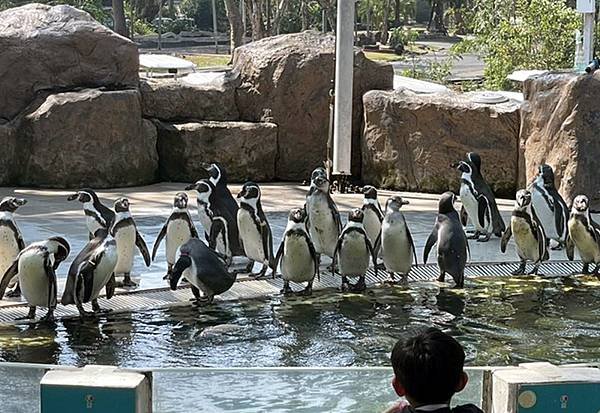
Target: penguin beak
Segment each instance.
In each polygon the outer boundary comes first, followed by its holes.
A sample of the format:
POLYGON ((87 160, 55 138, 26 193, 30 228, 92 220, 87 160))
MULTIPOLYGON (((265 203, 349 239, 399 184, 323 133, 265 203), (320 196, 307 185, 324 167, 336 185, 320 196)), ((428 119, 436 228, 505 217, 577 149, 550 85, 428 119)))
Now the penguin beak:
POLYGON ((19 206, 23 206, 23 205, 27 204, 27 200, 25 199, 19 199, 17 198, 16 200, 16 204, 19 206))
POLYGON ((186 191, 193 190, 197 188, 196 184, 194 183, 195 184, 191 184, 185 187, 185 189, 186 191))
POLYGON ((179 281, 183 273, 183 271, 191 265, 191 258, 186 255, 181 255, 175 265, 171 274, 169 278, 169 282, 171 290, 176 290, 179 281))
POLYGON ((407 200, 402 200, 402 205, 407 205, 411 203, 407 200))
POLYGON ((68 196, 67 200, 70 201, 72 201, 78 199, 79 195, 78 191, 77 193, 73 194, 69 196, 68 196))

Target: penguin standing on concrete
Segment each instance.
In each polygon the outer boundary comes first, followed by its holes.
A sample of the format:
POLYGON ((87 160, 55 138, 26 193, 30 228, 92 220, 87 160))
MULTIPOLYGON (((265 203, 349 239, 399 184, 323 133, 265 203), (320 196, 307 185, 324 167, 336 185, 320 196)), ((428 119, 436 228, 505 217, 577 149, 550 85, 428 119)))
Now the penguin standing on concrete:
POLYGON ((151 261, 150 255, 145 242, 138 231, 129 209, 130 204, 127 198, 122 197, 115 201, 114 206, 116 214, 113 226, 110 230, 110 235, 115 239, 117 248, 118 260, 114 271, 117 276, 122 275, 124 278, 122 284, 124 286, 134 287, 138 285, 131 280, 130 272, 133 266, 133 261, 135 254, 135 248, 138 248, 144 259, 146 266, 150 267, 151 261))
POLYGON ((70 244, 63 237, 52 237, 44 241, 32 243, 21 251, 10 266, 4 273, 0 282, 0 299, 2 299, 10 281, 17 275, 22 295, 29 305, 29 314, 23 319, 35 319, 36 307, 40 306, 48 309, 45 320, 52 320, 57 301, 57 280, 55 272, 61 262, 66 259, 70 251, 70 244))
POLYGON ((539 222, 535 212, 532 208, 532 193, 528 190, 519 190, 516 195, 515 206, 511 218, 510 225, 505 232, 501 240, 501 251, 505 254, 507 245, 512 235, 514 235, 517 253, 520 259, 521 263, 517 270, 511 273, 514 275, 525 275, 526 261, 532 261, 534 264, 534 269, 528 274, 533 275, 537 275, 542 262, 549 259, 549 255, 547 247, 547 242, 543 227, 539 222))
POLYGON ((89 239, 92 239, 97 230, 101 228, 108 230, 110 229, 114 221, 115 215, 113 211, 101 203, 96 193, 91 189, 85 188, 69 196, 66 200, 70 201, 77 200, 83 204, 84 212, 86 216, 86 223, 89 234, 89 239))
POLYGON ((572 261, 574 258, 574 250, 577 249, 583 263, 583 267, 582 274, 590 274, 589 267, 591 263, 595 264, 594 275, 600 277, 599 273, 600 267, 600 226, 592 219, 589 209, 589 199, 584 195, 578 195, 574 200, 568 224, 568 235, 566 241, 566 250, 568 258, 572 261))
POLYGON ((282 241, 276 254, 274 268, 276 269, 279 263, 281 263, 281 272, 284 282, 284 286, 281 292, 286 295, 292 295, 293 291, 290 286, 290 282, 300 283, 307 282, 306 288, 302 291, 301 295, 311 295, 314 278, 319 276, 319 267, 318 258, 314 246, 306 229, 306 211, 302 208, 295 208, 290 211, 288 218, 288 223, 284 233, 282 241))
POLYGON ((336 268, 336 264, 339 266, 338 271, 342 278, 342 283, 341 288, 343 292, 349 290, 357 292, 366 290, 365 274, 369 266, 369 260, 371 259, 375 268, 375 273, 377 276, 376 257, 373 247, 365 230, 363 224, 364 215, 362 210, 358 208, 351 211, 348 216, 348 222, 339 237, 334 251, 332 268, 336 268), (359 277, 358 282, 353 285, 349 283, 348 277, 359 277))
POLYGON ((237 223, 237 212, 239 207, 227 186, 227 176, 226 171, 219 163, 213 163, 205 168, 209 175, 209 180, 214 186, 214 190, 211 195, 210 202, 213 213, 217 216, 221 217, 227 224, 228 245, 231 252, 232 256, 244 256, 244 251, 240 244, 237 223))
POLYGON ((170 286, 172 290, 176 290, 179 280, 183 276, 190 282, 195 301, 199 303, 212 303, 214 296, 221 294, 229 290, 235 281, 238 273, 237 271, 231 273, 227 271, 226 264, 216 252, 212 250, 204 243, 196 238, 192 238, 186 243, 181 246, 179 252, 179 257, 174 266, 170 279, 170 286))
POLYGON ((272 268, 274 277, 276 271, 273 261, 273 242, 271 228, 261 206, 261 192, 259 186, 253 182, 248 182, 243 185, 241 192, 237 196, 240 202, 240 207, 237 213, 237 224, 241 243, 246 257, 250 259, 247 269, 251 270, 255 261, 262 263, 262 270, 257 274, 249 274, 252 276, 261 277, 265 275, 268 267, 272 268))
POLYGON ((163 278, 168 280, 175 262, 178 248, 185 243, 191 238, 198 238, 198 234, 187 208, 188 202, 188 196, 185 192, 180 192, 175 195, 172 212, 162 228, 154 243, 152 254, 152 260, 154 261, 157 251, 162 239, 166 237, 166 242, 165 253, 168 267, 166 276, 163 278))
POLYGON ((378 194, 375 187, 368 185, 363 187, 362 191, 364 195, 362 209, 364 217, 363 222, 365 230, 373 246, 375 246, 376 241, 380 234, 383 217, 383 214, 378 199, 378 194))
POLYGON ((73 261, 69 269, 66 285, 61 301, 63 305, 75 304, 82 318, 89 314, 83 309, 83 303, 91 302, 94 315, 102 312, 98 303, 98 298, 103 288, 106 292, 106 298, 110 299, 114 295, 116 284, 114 271, 118 260, 117 245, 113 237, 104 229, 98 229, 94 237, 82 250, 73 261))
POLYGON ((207 179, 202 179, 193 184, 187 186, 184 190, 196 190, 197 194, 197 211, 200 222, 204 230, 206 240, 208 241, 212 223, 213 213, 210 201, 215 188, 211 181, 207 179))
POLYGON ((414 258, 414 264, 417 264, 416 250, 412 236, 403 214, 400 210, 403 205, 410 203, 399 196, 392 196, 387 200, 385 215, 383 219, 381 234, 378 242, 385 267, 389 274, 392 282, 395 282, 395 273, 400 274, 403 280, 406 281, 413 264, 413 256, 414 258))
POLYGON ((464 288, 464 272, 467 260, 468 250, 468 241, 461 224, 459 216, 453 205, 455 201, 456 197, 452 192, 446 192, 441 195, 438 206, 438 213, 434 227, 426 242, 422 261, 426 264, 430 252, 433 246, 437 243, 437 258, 440 271, 439 282, 445 282, 445 273, 449 273, 455 281, 455 288, 464 288))
POLYGON ((326 176, 318 171, 323 168, 317 168, 317 173, 313 172, 313 177, 309 191, 306 197, 307 227, 320 261, 320 255, 325 254, 333 259, 335 247, 342 229, 341 221, 338 209, 329 192, 330 184, 326 176))
MULTIPOLYGON (((14 212, 21 206, 26 205, 27 200, 13 197, 4 197, 0 203, 0 274, 4 274, 21 250, 25 249, 25 243, 22 235, 14 219, 14 212)), ((5 295, 8 297, 16 297, 20 296, 20 288, 16 277, 9 283, 8 288, 14 288, 5 295)))
POLYGON ((538 173, 531 184, 529 189, 532 196, 532 207, 544 230, 545 235, 556 244, 552 246, 552 249, 561 249, 565 242, 568 234, 568 230, 569 210, 564 200, 556 188, 553 168, 545 163, 538 168, 538 173))
POLYGON ((481 159, 480 155, 474 152, 467 153, 467 158, 473 167, 471 178, 474 185, 479 194, 483 195, 487 201, 491 216, 492 231, 495 236, 501 237, 506 228, 506 225, 499 211, 493 191, 483 176, 481 169, 481 159))

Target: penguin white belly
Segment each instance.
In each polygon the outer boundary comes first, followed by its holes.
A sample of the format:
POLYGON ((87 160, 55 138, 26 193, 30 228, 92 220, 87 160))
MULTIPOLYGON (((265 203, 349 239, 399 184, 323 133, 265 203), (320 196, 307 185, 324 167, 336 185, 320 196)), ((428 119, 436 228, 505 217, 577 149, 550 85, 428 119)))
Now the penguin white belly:
MULTIPOLYGON (((0 225, 0 278, 10 266, 19 252, 18 244, 13 232, 8 226, 4 225, 0 225)), ((16 278, 8 285, 11 287, 16 283, 16 278)))
POLYGON ((198 209, 198 214, 200 222, 206 234, 210 234, 211 227, 212 223, 212 220, 207 211, 205 206, 199 204, 198 209))
POLYGON ((579 220, 571 219, 568 224, 570 236, 574 243, 578 251, 581 258, 584 263, 600 263, 600 249, 594 239, 587 230, 587 229, 579 220))
POLYGON ((364 236, 359 233, 352 232, 345 235, 339 250, 338 251, 338 264, 341 275, 356 277, 364 275, 368 269, 369 263, 369 253, 367 250, 364 236))
POLYGON ((92 234, 94 234, 98 229, 103 228, 94 217, 87 215, 86 216, 86 225, 88 229, 88 231, 92 234))
POLYGON ((547 237, 551 239, 557 240, 561 239, 560 238, 557 231, 554 212, 550 208, 547 203, 543 195, 539 191, 534 189, 532 192, 532 206, 542 226, 547 237))
POLYGON ((479 206, 477 200, 467 184, 462 183, 460 189, 460 200, 468 214, 469 220, 475 227, 476 231, 485 231, 485 229, 480 225, 478 215, 479 206))
POLYGON ((372 245, 374 245, 378 237, 381 230, 381 222, 377 214, 367 207, 364 211, 363 223, 365 231, 367 234, 372 245))
POLYGON ((239 233, 239 236, 243 244, 244 252, 247 257, 251 259, 262 263, 265 261, 265 257, 262 240, 262 237, 255 224, 250 212, 242 208, 239 208, 237 216, 237 221, 239 233))
POLYGON ((332 258, 339 235, 339 229, 334 219, 326 199, 320 195, 319 197, 309 197, 307 204, 310 225, 309 232, 310 236, 314 244, 317 254, 324 254, 332 258))
POLYGON ((30 306, 36 306, 47 307, 49 295, 49 280, 44 267, 44 257, 39 253, 32 251, 21 256, 18 267, 18 276, 21 289, 21 293, 30 306))
POLYGON ((405 222, 396 222, 394 220, 387 222, 385 220, 382 226, 381 245, 381 253, 385 266, 388 271, 401 273, 406 275, 411 269, 413 261, 413 255, 412 246, 408 239, 406 226, 405 222))
POLYGON ((114 271, 118 258, 116 249, 110 247, 109 249, 105 249, 104 254, 94 272, 92 293, 90 300, 98 297, 110 279, 110 278, 114 271))
POLYGON ((286 237, 284 241, 284 249, 281 264, 282 279, 295 282, 307 282, 313 279, 315 275, 315 270, 313 258, 310 253, 305 237, 291 235, 286 237))
POLYGON ((166 239, 166 250, 165 250, 167 262, 169 264, 174 265, 179 247, 188 241, 192 237, 188 223, 182 219, 178 219, 169 222, 167 226, 166 239))
POLYGON ((118 228, 115 234, 114 238, 116 242, 118 258, 115 270, 115 274, 125 274, 130 273, 133 266, 133 261, 135 253, 136 243, 135 245, 136 235, 136 231, 135 226, 129 225, 118 228))
POLYGON ((511 221, 511 229, 514 236, 518 255, 523 259, 530 260, 536 263, 539 259, 539 247, 538 242, 535 238, 527 222, 522 219, 513 217, 511 221))

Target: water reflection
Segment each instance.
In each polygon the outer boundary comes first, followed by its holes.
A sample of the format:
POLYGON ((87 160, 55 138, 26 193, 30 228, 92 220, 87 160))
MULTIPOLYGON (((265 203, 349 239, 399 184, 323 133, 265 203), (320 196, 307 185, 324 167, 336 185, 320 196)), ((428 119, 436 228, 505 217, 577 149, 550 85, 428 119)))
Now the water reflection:
POLYGON ((59 321, 55 329, 45 325, 21 325, 0 327, 0 360, 77 365, 94 364, 113 364, 132 367, 197 366, 370 366, 387 364, 390 349, 397 338, 426 326, 435 325, 451 333, 465 346, 468 363, 472 365, 511 364, 525 361, 546 360, 559 363, 597 361, 600 355, 600 326, 596 321, 600 315, 599 282, 590 277, 572 278, 507 277, 471 280, 466 290, 448 289, 436 283, 420 283, 409 286, 384 286, 372 289, 365 294, 341 294, 335 291, 320 292, 307 299, 276 297, 246 302, 219 303, 210 307, 185 306, 130 314, 109 315, 97 322, 74 319, 59 321))

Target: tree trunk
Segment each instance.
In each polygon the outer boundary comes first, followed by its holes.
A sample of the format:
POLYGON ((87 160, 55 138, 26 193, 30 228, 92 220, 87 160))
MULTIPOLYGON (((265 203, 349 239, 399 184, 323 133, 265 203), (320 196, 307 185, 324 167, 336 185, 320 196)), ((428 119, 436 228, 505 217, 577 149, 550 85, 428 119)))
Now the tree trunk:
POLYGON ((444 4, 443 0, 432 0, 432 8, 430 16, 430 20, 428 26, 428 30, 432 32, 439 33, 447 34, 447 31, 443 21, 444 9, 444 4))
POLYGON ((230 48, 232 56, 235 49, 243 44, 243 27, 242 18, 239 10, 239 6, 235 2, 234 0, 224 0, 225 5, 226 13, 230 26, 230 48))
POLYGON ((367 23, 366 21, 367 29, 367 36, 370 37, 371 37, 371 25, 372 13, 372 9, 370 5, 368 6, 367 15, 367 23))
MULTIPOLYGON (((273 26, 275 29, 275 34, 279 35, 280 33, 281 23, 282 19, 286 12, 289 1, 287 0, 279 0, 277 7, 276 13, 273 20, 273 26)), ((302 3, 301 7, 302 7, 304 3, 302 3)))
POLYGON ((381 38, 380 40, 381 44, 387 44, 388 40, 388 34, 389 36, 388 29, 389 29, 388 24, 389 18, 390 0, 384 0, 384 5, 383 22, 382 27, 381 38))
POLYGON ((127 37, 128 35, 124 10, 124 0, 112 0, 112 7, 114 27, 114 31, 122 36, 127 37))
POLYGON ((400 0, 395 0, 394 9, 394 27, 399 27, 400 25, 400 0))
POLYGON ((252 40, 254 41, 262 39, 264 36, 264 31, 262 15, 262 0, 252 0, 252 16, 251 20, 252 30, 252 40))
POLYGON ((308 26, 308 18, 307 13, 306 0, 302 0, 301 3, 300 11, 301 15, 301 30, 303 31, 307 30, 308 26))

